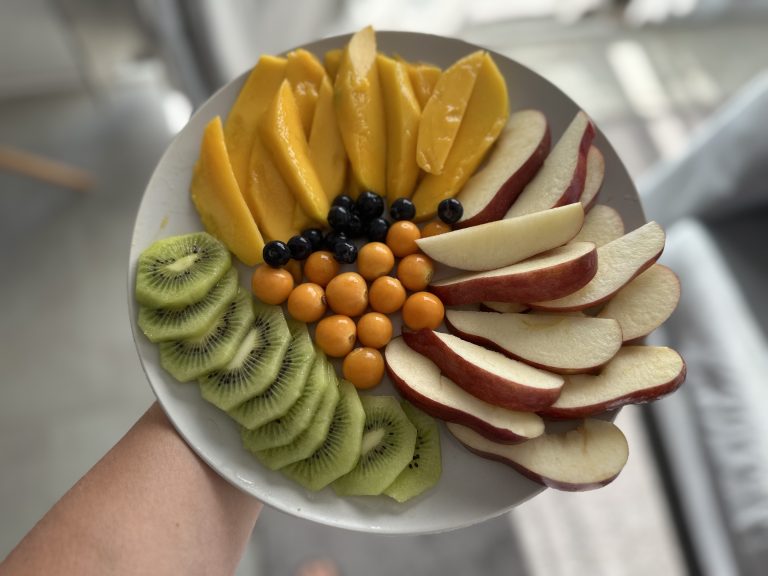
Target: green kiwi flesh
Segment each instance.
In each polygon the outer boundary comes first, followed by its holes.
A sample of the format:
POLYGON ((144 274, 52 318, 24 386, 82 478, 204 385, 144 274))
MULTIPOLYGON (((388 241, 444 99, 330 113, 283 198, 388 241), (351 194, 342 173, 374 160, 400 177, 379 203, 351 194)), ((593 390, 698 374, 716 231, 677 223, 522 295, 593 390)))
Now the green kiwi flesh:
POLYGON ((342 380, 339 386, 341 395, 334 414, 327 436, 318 449, 307 458, 286 466, 280 470, 289 478, 297 482, 309 490, 318 491, 354 468, 360 456, 365 414, 357 391, 349 381, 342 380))
POLYGON ((417 436, 416 429, 404 412, 396 398, 389 396, 365 396, 361 400, 365 415, 365 420, 360 457, 355 467, 333 483, 334 491, 340 495, 380 495, 412 460, 417 436))
POLYGON ((287 322, 290 332, 290 341, 275 378, 264 391, 229 410, 228 414, 241 425, 249 429, 254 429, 285 415, 301 395, 305 387, 315 356, 315 351, 306 324, 291 320, 287 322))
POLYGON ((402 503, 420 494, 437 484, 441 476, 442 470, 439 428, 435 420, 405 400, 401 404, 403 411, 416 428, 417 434, 414 452, 411 462, 405 467, 392 484, 384 490, 384 494, 402 503))
POLYGON ((200 337, 160 343, 160 362, 163 368, 181 382, 185 382, 196 379, 209 372, 221 368, 230 361, 253 321, 253 313, 252 299, 247 291, 240 289, 234 300, 229 304, 207 332, 200 337))
POLYGON ((202 376, 199 381, 202 397, 221 409, 226 411, 265 391, 275 380, 281 367, 291 339, 291 334, 282 310, 279 306, 272 306, 253 300, 254 320, 233 357, 224 367, 210 372, 202 376))
MULTIPOLYGON (((244 447, 252 452, 274 448, 292 443, 297 437, 309 427, 315 417, 326 390, 332 385, 336 389, 337 383, 334 370, 323 353, 318 350, 303 393, 286 414, 253 430, 242 428, 241 433, 244 447)), ((307 455, 296 458, 303 459, 307 455)), ((323 433, 321 441, 325 438, 323 433)))
MULTIPOLYGON (((292 441, 285 445, 253 452, 260 462, 272 470, 276 470, 307 458, 317 451, 326 440, 340 399, 340 393, 336 376, 334 370, 316 412, 313 416, 310 425, 292 441)), ((242 435, 245 447, 250 451, 251 447, 244 429, 242 435)), ((329 362, 328 366, 333 370, 333 366, 329 362)))
POLYGON ((139 256, 136 276, 135 297, 139 304, 152 308, 181 308, 202 300, 231 266, 231 256, 225 245, 205 231, 191 234, 166 238, 155 242, 139 256))
POLYGON ((152 308, 140 305, 137 323, 149 340, 155 342, 185 339, 199 336, 208 330, 216 319, 220 316, 226 306, 231 303, 237 293, 238 283, 238 276, 236 268, 230 268, 224 275, 202 299, 182 308, 152 308))

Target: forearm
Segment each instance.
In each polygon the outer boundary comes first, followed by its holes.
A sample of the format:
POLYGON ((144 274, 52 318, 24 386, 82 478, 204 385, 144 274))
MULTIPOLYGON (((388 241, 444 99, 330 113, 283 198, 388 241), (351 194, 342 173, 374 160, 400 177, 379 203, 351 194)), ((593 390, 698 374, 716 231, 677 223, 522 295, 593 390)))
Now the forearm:
POLYGON ((233 574, 258 516, 261 505, 223 480, 195 455, 173 429, 156 403, 114 448, 65 495, 23 540, 0 567, 0 575, 57 573, 62 575, 149 574, 233 574))

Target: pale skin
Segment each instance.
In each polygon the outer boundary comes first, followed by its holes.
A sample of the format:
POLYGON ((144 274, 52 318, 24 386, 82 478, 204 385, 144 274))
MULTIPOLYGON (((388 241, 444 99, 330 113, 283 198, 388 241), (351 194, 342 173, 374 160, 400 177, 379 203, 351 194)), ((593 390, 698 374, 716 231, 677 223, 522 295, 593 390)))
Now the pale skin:
POLYGON ((55 574, 63 576, 117 575, 140 574, 166 575, 230 574, 234 573, 261 510, 261 504, 225 481, 200 460, 177 434, 158 405, 154 404, 133 427, 38 523, 0 565, 0 576, 55 574))

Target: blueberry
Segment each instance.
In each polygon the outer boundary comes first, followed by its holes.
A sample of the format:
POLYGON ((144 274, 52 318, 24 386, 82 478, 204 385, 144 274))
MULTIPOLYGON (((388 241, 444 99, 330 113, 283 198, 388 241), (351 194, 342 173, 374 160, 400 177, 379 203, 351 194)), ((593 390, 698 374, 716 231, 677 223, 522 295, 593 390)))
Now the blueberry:
POLYGON ((305 237, 300 235, 296 235, 289 239, 287 245, 290 251, 291 257, 296 260, 304 260, 309 257, 313 250, 313 247, 311 241, 305 237))
POLYGON ((323 233, 321 229, 315 228, 310 228, 312 229, 307 229, 302 232, 301 235, 309 240, 312 246, 312 250, 315 251, 322 249, 323 245, 323 233))
POLYGON ((328 222, 331 228, 337 231, 346 231, 349 225, 351 214, 350 210, 341 206, 332 206, 329 211, 327 217, 328 222))
POLYGON ((363 232, 364 225, 362 220, 359 215, 355 211, 350 215, 349 224, 347 228, 347 233, 350 238, 357 238, 361 236, 363 232))
POLYGON ((440 219, 447 224, 453 224, 460 220, 463 214, 463 207, 460 201, 454 198, 450 198, 444 200, 439 203, 437 212, 440 219))
POLYGON ((334 231, 329 231, 325 236, 323 242, 323 248, 332 252, 333 252, 336 244, 340 241, 346 241, 347 237, 344 232, 334 231))
POLYGON ((269 265, 276 268, 286 265, 291 257, 291 252, 286 244, 281 241, 270 241, 263 247, 263 260, 269 265))
POLYGON ((339 262, 349 264, 354 263, 357 257, 357 248, 353 243, 347 240, 343 240, 336 243, 333 250, 335 259, 339 262))
POLYGON ((336 196, 332 202, 332 206, 338 206, 343 207, 350 211, 354 208, 355 202, 351 196, 345 194, 341 194, 343 195, 336 196))
POLYGON ((362 220, 366 221, 381 216, 384 210, 384 201, 381 196, 371 191, 365 191, 361 193, 356 202, 356 208, 362 220))
POLYGON ((375 218, 368 223, 367 233, 368 239, 373 242, 385 242, 389 226, 389 222, 381 217, 375 218))
POLYGON ((415 206, 411 200, 403 197, 395 200, 390 207, 390 215, 394 221, 405 220, 411 220, 414 218, 416 211, 415 206))

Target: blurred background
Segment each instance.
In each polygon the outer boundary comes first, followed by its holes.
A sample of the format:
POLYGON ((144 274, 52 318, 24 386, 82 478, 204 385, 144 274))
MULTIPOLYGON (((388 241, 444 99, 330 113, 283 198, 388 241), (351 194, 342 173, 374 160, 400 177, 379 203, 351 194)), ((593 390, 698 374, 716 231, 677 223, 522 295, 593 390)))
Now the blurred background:
POLYGON ((688 382, 677 394, 650 407, 624 409, 617 420, 631 442, 631 458, 622 476, 603 490, 582 494, 546 493, 509 514, 481 525, 446 534, 406 538, 366 536, 313 525, 266 509, 237 574, 294 574, 305 562, 331 557, 343 574, 631 575, 764 574, 768 553, 768 350, 768 235, 768 0, 304 0, 3 0, 0 4, 0 237, 7 248, 0 251, 0 374, 0 558, 4 557, 55 501, 116 442, 153 400, 131 340, 127 311, 126 267, 133 221, 146 182, 167 145, 195 108, 218 87, 251 67, 261 53, 277 53, 317 38, 351 32, 371 23, 379 30, 411 30, 460 37, 514 58, 555 83, 587 111, 610 140, 640 187, 647 216, 662 223, 669 235, 663 260, 680 274, 685 293, 676 314, 651 341, 675 346, 688 361, 688 382))

